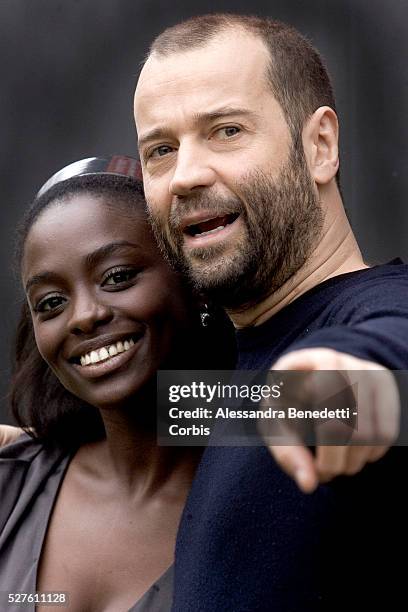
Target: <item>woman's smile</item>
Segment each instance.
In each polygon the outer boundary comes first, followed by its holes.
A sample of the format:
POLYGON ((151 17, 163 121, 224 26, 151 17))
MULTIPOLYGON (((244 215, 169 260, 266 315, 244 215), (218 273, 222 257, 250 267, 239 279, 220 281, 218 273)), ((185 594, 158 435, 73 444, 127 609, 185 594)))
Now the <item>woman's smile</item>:
POLYGON ((68 360, 78 373, 85 378, 95 378, 109 374, 120 368, 129 362, 139 350, 144 339, 144 335, 139 333, 121 336, 122 339, 115 342, 111 340, 100 338, 95 339, 97 344, 102 348, 95 348, 85 353, 81 353, 80 357, 73 357, 68 360), (99 342, 103 342, 102 346, 99 342))

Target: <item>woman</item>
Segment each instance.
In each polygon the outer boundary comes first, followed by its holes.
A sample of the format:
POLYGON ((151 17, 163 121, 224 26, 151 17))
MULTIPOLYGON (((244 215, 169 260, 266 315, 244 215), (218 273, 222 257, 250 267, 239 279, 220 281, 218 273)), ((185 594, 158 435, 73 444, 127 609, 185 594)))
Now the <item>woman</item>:
POLYGON ((212 340, 200 325, 198 310, 189 290, 161 257, 148 226, 136 163, 128 158, 92 159, 75 163, 51 178, 40 191, 26 217, 20 233, 19 261, 27 300, 18 329, 12 397, 13 410, 21 426, 33 428, 0 452, 0 485, 5 492, 0 513, 0 590, 29 592, 62 591, 69 593, 69 611, 169 610, 171 606, 171 567, 178 524, 200 455, 200 448, 157 447, 155 425, 155 372, 160 368, 229 367, 228 359, 216 364, 214 355, 209 356, 212 340))

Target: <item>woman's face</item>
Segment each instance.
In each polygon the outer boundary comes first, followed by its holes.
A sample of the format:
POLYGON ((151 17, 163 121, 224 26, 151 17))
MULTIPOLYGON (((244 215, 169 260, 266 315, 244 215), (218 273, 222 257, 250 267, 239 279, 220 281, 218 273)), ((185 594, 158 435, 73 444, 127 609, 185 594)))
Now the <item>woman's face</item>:
POLYGON ((78 194, 60 203, 54 203, 41 214, 30 230, 25 245, 22 269, 23 280, 31 311, 36 341, 40 353, 63 385, 76 396, 97 407, 120 405, 133 395, 151 378, 174 347, 174 342, 191 324, 191 307, 183 293, 178 279, 161 256, 142 212, 130 210, 130 205, 102 196, 78 194))

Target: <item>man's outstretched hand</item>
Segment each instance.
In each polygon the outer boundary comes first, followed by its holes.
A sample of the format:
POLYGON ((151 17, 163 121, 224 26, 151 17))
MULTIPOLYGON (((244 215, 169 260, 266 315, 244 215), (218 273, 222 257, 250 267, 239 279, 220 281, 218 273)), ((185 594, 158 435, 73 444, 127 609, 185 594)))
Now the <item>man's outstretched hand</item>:
POLYGON ((317 437, 315 455, 307 448, 299 444, 287 446, 269 446, 272 455, 285 472, 295 480, 301 490, 306 493, 314 492, 319 483, 327 482, 339 475, 353 475, 360 471, 367 463, 376 461, 382 457, 397 438, 399 430, 400 403, 398 389, 392 373, 376 363, 360 359, 334 350, 322 348, 311 348, 292 352, 282 357, 273 365, 272 370, 289 370, 312 371, 326 370, 347 371, 347 376, 352 384, 352 371, 382 370, 381 377, 369 376, 364 385, 359 385, 358 394, 358 430, 354 431, 351 437, 352 445, 334 446, 320 445, 317 437), (381 443, 373 444, 374 440, 381 440, 381 443))

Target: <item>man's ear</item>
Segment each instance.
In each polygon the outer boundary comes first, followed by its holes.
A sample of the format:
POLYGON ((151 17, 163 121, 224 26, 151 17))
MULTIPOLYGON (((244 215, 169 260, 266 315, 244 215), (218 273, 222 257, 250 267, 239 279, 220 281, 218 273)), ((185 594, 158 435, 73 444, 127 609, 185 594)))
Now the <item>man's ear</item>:
POLYGON ((322 185, 329 183, 332 178, 336 175, 339 165, 338 144, 338 121, 337 116, 333 109, 327 106, 323 106, 318 108, 309 119, 303 129, 302 137, 305 154, 311 175, 316 183, 322 185))

